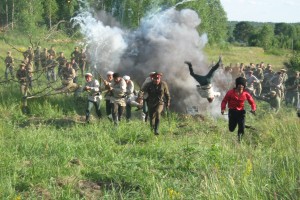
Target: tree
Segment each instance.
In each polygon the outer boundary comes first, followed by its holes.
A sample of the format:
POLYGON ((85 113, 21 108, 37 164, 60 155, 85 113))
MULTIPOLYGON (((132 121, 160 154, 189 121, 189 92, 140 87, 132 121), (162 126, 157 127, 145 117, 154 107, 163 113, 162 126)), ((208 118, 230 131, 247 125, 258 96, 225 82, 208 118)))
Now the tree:
POLYGON ((18 29, 22 30, 24 32, 33 32, 39 23, 43 21, 42 18, 43 11, 42 4, 40 0, 28 0, 26 1, 16 1, 14 2, 15 10, 16 15, 14 16, 16 25, 18 29))
POLYGON ((274 38, 274 30, 272 26, 270 25, 264 25, 259 32, 257 36, 258 44, 258 46, 262 47, 266 50, 270 49, 272 46, 272 45, 274 38))
POLYGON ((241 22, 237 23, 233 31, 233 34, 236 41, 239 42, 244 43, 248 45, 249 39, 251 35, 252 35, 254 31, 254 27, 248 22, 241 22))
POLYGON ((43 13, 46 22, 47 21, 48 21, 48 25, 50 29, 52 28, 52 24, 57 22, 58 16, 57 17, 58 6, 56 0, 45 0, 43 3, 44 11, 44 15, 43 13))

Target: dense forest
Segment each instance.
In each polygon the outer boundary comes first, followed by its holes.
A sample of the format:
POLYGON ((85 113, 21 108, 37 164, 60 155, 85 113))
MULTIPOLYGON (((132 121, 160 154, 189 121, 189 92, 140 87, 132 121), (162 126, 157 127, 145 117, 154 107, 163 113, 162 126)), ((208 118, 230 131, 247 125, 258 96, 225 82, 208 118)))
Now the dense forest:
POLYGON ((114 17, 117 22, 121 26, 131 29, 138 27, 142 18, 159 9, 164 9, 174 6, 178 9, 182 9, 187 8, 195 10, 201 18, 201 23, 198 29, 199 33, 207 33, 210 45, 214 44, 223 45, 231 44, 245 46, 252 46, 261 47, 268 51, 275 49, 287 49, 294 50, 294 56, 288 65, 292 65, 300 70, 300 62, 298 50, 300 52, 300 23, 291 24, 287 23, 273 23, 241 22, 228 22, 226 13, 223 8, 219 0, 142 0, 138 1, 134 0, 87 0, 83 1, 71 0, 29 0, 25 1, 9 0, 0 0, 0 26, 2 32, 11 31, 19 31, 24 34, 35 34, 55 29, 61 30, 70 36, 76 33, 76 28, 73 27, 70 20, 83 8, 89 8, 94 15, 97 15, 98 11, 104 11, 114 17))

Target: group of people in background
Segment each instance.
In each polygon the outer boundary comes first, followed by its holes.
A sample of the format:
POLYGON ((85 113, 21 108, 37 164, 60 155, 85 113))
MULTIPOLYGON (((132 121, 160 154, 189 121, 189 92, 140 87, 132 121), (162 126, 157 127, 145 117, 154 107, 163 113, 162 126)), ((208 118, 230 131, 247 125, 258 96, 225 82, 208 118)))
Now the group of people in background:
POLYGON ((300 80, 300 75, 299 71, 288 71, 283 68, 279 70, 274 71, 271 64, 267 64, 266 67, 264 62, 259 63, 255 65, 256 64, 251 63, 247 66, 242 63, 240 65, 232 66, 227 66, 223 68, 225 74, 230 76, 234 78, 241 77, 246 78, 246 86, 249 93, 259 100, 263 100, 269 102, 272 109, 278 112, 281 106, 281 103, 284 101, 286 106, 292 106, 296 108, 299 104, 300 80))
MULTIPOLYGON (((14 60, 9 50, 5 59, 5 78, 7 81, 10 74, 11 79, 17 78, 20 84, 20 88, 23 98, 24 107, 27 107, 28 89, 33 87, 33 75, 40 71, 45 74, 49 85, 57 80, 58 76, 61 80, 62 86, 55 89, 56 93, 74 92, 75 95, 85 90, 88 94, 86 110, 86 122, 89 123, 92 108, 95 107, 96 113, 99 118, 104 117, 100 110, 102 99, 105 100, 105 109, 107 117, 116 125, 121 121, 124 112, 127 121, 130 121, 132 107, 141 112, 141 117, 145 122, 149 118, 151 128, 157 136, 159 133, 159 127, 161 114, 164 109, 168 109, 170 105, 170 95, 167 83, 161 80, 163 75, 158 72, 150 72, 149 77, 145 77, 145 81, 142 85, 139 91, 135 90, 134 83, 128 75, 123 76, 116 72, 108 71, 105 78, 99 82, 89 70, 87 66, 88 58, 83 48, 75 47, 68 60, 62 51, 58 55, 53 46, 50 49, 38 47, 34 50, 30 46, 26 51, 22 53, 24 58, 19 65, 20 67, 15 74, 14 67, 14 60), (85 78, 85 84, 82 88, 78 82, 78 74, 80 70, 81 76, 85 78)), ((236 84, 233 90, 229 90, 222 101, 221 112, 223 115, 227 104, 229 109, 229 130, 233 131, 238 124, 239 127, 238 134, 239 140, 244 132, 244 101, 247 100, 251 106, 253 114, 256 109, 254 99, 261 100, 269 102, 272 109, 278 112, 282 101, 287 105, 298 107, 300 118, 300 103, 299 99, 300 85, 299 71, 287 72, 286 68, 274 72, 271 64, 266 65, 262 62, 256 65, 251 63, 247 67, 244 63, 234 66, 228 66, 224 67, 221 55, 218 61, 209 71, 206 75, 195 74, 191 62, 185 61, 189 68, 190 75, 199 83, 197 90, 202 98, 206 98, 210 104, 215 98, 220 96, 220 93, 214 91, 212 83, 213 77, 217 70, 230 80, 236 80, 236 84)))

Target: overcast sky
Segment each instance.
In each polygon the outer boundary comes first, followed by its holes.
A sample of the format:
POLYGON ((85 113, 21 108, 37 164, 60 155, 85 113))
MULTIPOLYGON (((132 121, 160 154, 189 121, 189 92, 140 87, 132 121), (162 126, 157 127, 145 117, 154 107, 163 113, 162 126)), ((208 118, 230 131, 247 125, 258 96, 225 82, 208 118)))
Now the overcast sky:
POLYGON ((289 23, 300 22, 300 0, 220 0, 222 5, 224 9, 227 14, 228 21, 243 21, 264 22, 284 22, 289 23))

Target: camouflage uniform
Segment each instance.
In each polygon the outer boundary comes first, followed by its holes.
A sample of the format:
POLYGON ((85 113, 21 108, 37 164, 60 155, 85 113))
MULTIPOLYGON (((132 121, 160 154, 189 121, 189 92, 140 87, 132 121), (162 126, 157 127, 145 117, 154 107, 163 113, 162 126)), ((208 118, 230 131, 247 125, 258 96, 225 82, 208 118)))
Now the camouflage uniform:
POLYGON ((34 55, 34 51, 33 53, 32 47, 28 47, 28 49, 23 53, 24 59, 28 58, 30 63, 32 60, 33 62, 34 55))
POLYGON ((28 57, 22 62, 25 64, 25 68, 27 72, 27 76, 28 86, 30 88, 32 88, 33 84, 33 69, 32 64, 29 59, 28 57))
POLYGON ((281 100, 279 96, 277 95, 275 91, 272 91, 266 95, 264 95, 261 97, 257 97, 257 99, 263 100, 269 103, 270 105, 271 110, 273 110, 277 113, 279 110, 281 106, 280 107, 281 101, 281 100))
POLYGON ((20 89, 22 96, 22 108, 23 112, 27 111, 25 110, 27 106, 27 99, 26 99, 28 91, 27 73, 27 72, 25 68, 25 64, 23 63, 21 64, 20 65, 20 69, 17 70, 16 75, 16 76, 19 81, 20 85, 20 89))
POLYGON ((41 63, 41 50, 39 46, 38 46, 34 52, 34 62, 35 70, 38 71, 40 67, 41 63))
POLYGON ((6 53, 8 54, 6 58, 5 59, 5 63, 6 67, 5 72, 5 79, 8 80, 8 74, 10 73, 12 79, 14 79, 14 71, 13 73, 14 68, 13 63, 14 65, 14 61, 13 57, 12 57, 10 52, 6 53))
POLYGON ((283 81, 283 77, 281 73, 282 72, 278 72, 270 79, 269 84, 270 82, 270 89, 276 91, 276 92, 281 99, 283 96, 283 91, 282 87, 283 81))
POLYGON ((75 96, 79 95, 77 94, 78 90, 80 87, 79 85, 73 82, 74 77, 75 79, 75 73, 76 75, 74 68, 73 70, 72 65, 71 63, 67 63, 66 65, 67 66, 62 69, 62 87, 57 89, 58 92, 70 92, 75 91, 75 96))
POLYGON ((270 81, 271 79, 274 75, 272 70, 266 70, 266 72, 264 74, 264 79, 262 85, 262 94, 270 92, 270 81))
POLYGON ((299 100, 299 96, 300 82, 299 73, 296 72, 294 76, 289 78, 286 82, 285 84, 286 88, 286 95, 285 99, 286 101, 286 105, 290 104, 289 103, 296 107, 297 107, 299 100))
POLYGON ((57 64, 55 60, 54 60, 52 55, 50 55, 48 59, 46 64, 47 68, 46 75, 47 75, 47 79, 49 82, 52 78, 53 81, 56 81, 56 72, 55 74, 54 68, 55 68, 57 64))
POLYGON ((52 47, 47 51, 48 53, 48 55, 52 55, 54 59, 55 57, 56 59, 56 50, 55 52, 54 47, 52 47))
POLYGON ((47 67, 47 60, 49 55, 47 51, 47 47, 46 49, 45 47, 43 51, 40 55, 40 56, 41 63, 43 70, 47 71, 46 70, 45 68, 47 67))
POLYGON ((71 62, 72 66, 72 67, 75 71, 75 78, 73 80, 74 83, 78 83, 78 72, 79 68, 78 64, 74 58, 73 58, 71 62))
POLYGON ((60 78, 62 79, 62 70, 65 65, 67 61, 66 57, 64 55, 62 51, 60 54, 60 55, 56 60, 58 63, 58 73, 57 73, 60 78))
POLYGON ((81 51, 79 54, 79 67, 81 71, 82 77, 84 74, 84 73, 86 65, 86 54, 82 48, 81 51))
MULTIPOLYGON (((258 68, 255 73, 256 74, 254 74, 259 81, 260 82, 257 82, 254 84, 255 90, 257 96, 260 96, 262 92, 262 83, 264 79, 264 75, 263 70, 262 68, 258 68)), ((261 66, 263 66, 263 63, 261 63, 261 66)))
POLYGON ((75 49, 71 54, 71 58, 74 58, 76 63, 79 63, 80 53, 78 47, 75 47, 75 49))

